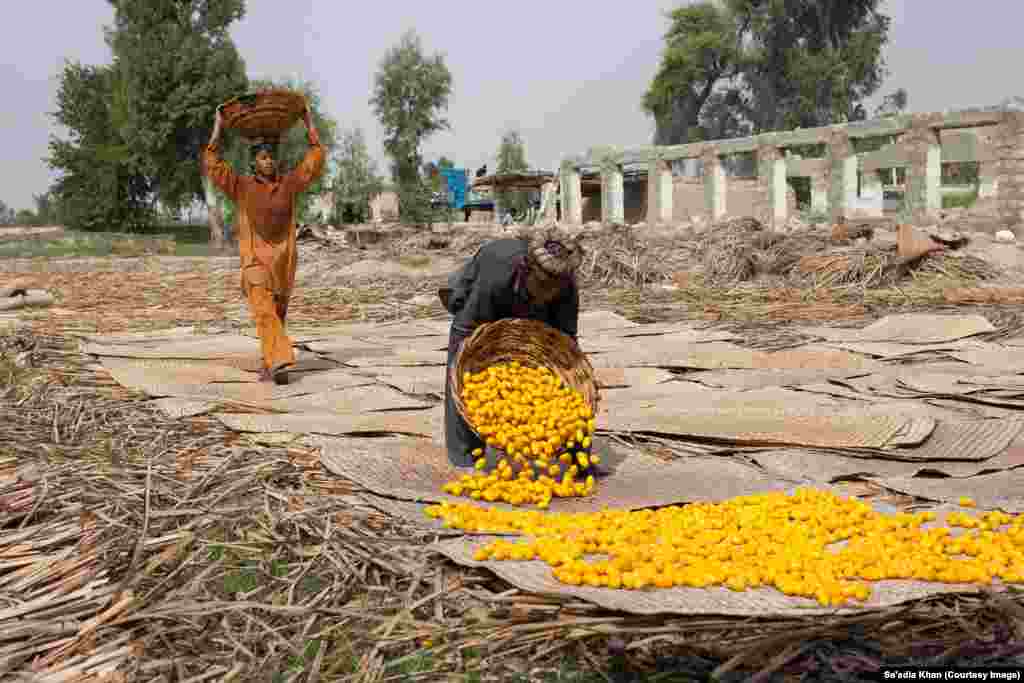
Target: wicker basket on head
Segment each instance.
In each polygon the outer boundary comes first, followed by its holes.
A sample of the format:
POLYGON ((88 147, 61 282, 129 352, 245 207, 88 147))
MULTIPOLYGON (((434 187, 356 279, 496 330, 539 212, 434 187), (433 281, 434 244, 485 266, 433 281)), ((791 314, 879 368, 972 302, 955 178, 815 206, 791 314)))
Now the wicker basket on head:
POLYGON ((548 367, 570 387, 581 393, 595 417, 600 399, 594 369, 587 358, 569 336, 541 322, 523 319, 504 319, 480 325, 463 344, 450 370, 450 379, 457 411, 476 433, 476 428, 468 419, 466 407, 462 398, 463 372, 476 373, 492 365, 514 361, 533 367, 548 367))
POLYGON ((235 129, 242 137, 251 140, 267 138, 279 138, 289 129, 301 120, 307 107, 306 99, 301 93, 283 90, 266 90, 239 96, 219 106, 225 128, 235 129))

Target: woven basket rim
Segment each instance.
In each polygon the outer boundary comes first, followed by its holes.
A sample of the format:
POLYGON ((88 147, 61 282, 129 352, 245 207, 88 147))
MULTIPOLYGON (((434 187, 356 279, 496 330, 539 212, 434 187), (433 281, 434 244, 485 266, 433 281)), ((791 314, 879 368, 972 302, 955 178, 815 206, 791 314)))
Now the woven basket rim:
POLYGON ((277 88, 253 91, 235 97, 221 104, 218 108, 224 118, 224 128, 236 130, 244 137, 282 135, 300 120, 308 105, 305 97, 301 92, 277 88), (260 123, 252 123, 253 119, 260 123))
POLYGON ((532 366, 544 366, 555 372, 566 384, 582 394, 595 418, 600 402, 600 392, 596 379, 596 374, 586 355, 576 346, 568 335, 540 321, 525 319, 508 318, 479 325, 463 343, 449 370, 453 401, 457 412, 475 434, 480 436, 475 425, 469 420, 466 406, 462 398, 462 375, 467 370, 473 372, 490 365, 517 360, 532 366), (521 332, 525 328, 528 333, 544 334, 557 341, 573 358, 573 368, 559 367, 549 360, 541 363, 524 352, 514 348, 498 349, 488 356, 486 362, 480 361, 474 353, 481 341, 496 334, 499 339, 510 336, 510 332, 521 332), (467 368, 468 361, 476 361, 480 367, 473 369, 467 368))

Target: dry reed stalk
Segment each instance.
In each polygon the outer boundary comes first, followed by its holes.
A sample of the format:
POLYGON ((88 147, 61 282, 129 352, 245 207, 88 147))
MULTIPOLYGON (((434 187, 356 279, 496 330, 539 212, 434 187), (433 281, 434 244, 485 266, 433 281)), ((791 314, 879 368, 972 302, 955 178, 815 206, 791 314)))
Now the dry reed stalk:
MULTIPOLYGON (((898 654, 923 641, 946 650, 968 639, 997 641, 1007 608, 984 596, 945 596, 892 609, 832 618, 743 619, 613 615, 579 600, 527 595, 484 571, 461 569, 424 550, 437 535, 428 528, 383 515, 363 501, 364 491, 325 475, 312 448, 300 444, 288 448, 248 446, 209 417, 175 421, 152 410, 143 399, 90 370, 65 339, 44 335, 35 339, 48 380, 0 400, 0 410, 11 417, 1 428, 22 470, 32 465, 31 499, 0 515, 0 590, 17 596, 17 602, 0 605, 0 677, 27 677, 31 680, 148 680, 161 675, 178 680, 199 680, 207 673, 249 681, 273 673, 337 680, 400 680, 400 663, 430 657, 421 679, 432 680, 484 665, 488 678, 508 680, 515 657, 533 658, 534 672, 570 653, 584 652, 595 669, 607 660, 608 639, 625 639, 636 659, 698 650, 713 653, 737 667, 768 667, 773 654, 812 637, 843 639, 855 626, 873 634, 885 650, 898 654), (184 479, 181 462, 191 462, 191 478, 184 479), (469 662, 471 647, 486 657, 469 662)), ((838 302, 802 300, 799 290, 735 289, 722 298, 731 306, 834 305, 838 302)), ((693 455, 690 445, 664 440, 665 458, 693 455)), ((1004 596, 1021 610, 1018 596, 1004 596)), ((2 496, 16 491, 7 481, 2 496)))
POLYGON ((1024 304, 1024 287, 961 287, 943 291, 942 296, 945 301, 952 304, 1024 304))

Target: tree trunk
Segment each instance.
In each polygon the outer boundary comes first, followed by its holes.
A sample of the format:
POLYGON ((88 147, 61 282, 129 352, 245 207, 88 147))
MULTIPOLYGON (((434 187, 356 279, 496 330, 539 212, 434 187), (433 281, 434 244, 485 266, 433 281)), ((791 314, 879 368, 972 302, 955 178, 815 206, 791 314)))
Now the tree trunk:
POLYGON ((223 210, 220 204, 219 199, 214 192, 212 184, 209 180, 204 179, 205 196, 209 219, 210 237, 209 245, 213 250, 222 251, 226 248, 227 244, 223 210))

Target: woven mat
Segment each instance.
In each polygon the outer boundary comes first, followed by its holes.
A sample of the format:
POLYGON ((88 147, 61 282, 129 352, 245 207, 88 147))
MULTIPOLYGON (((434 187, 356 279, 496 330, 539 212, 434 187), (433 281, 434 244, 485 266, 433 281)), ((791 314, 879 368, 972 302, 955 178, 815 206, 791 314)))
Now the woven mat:
POLYGON ((195 333, 195 326, 183 326, 156 331, 131 332, 109 335, 99 335, 83 334, 73 335, 88 343, 104 346, 113 346, 129 344, 136 344, 151 345, 193 337, 195 333))
POLYGON ((600 368, 595 370, 595 378, 600 388, 618 388, 657 385, 676 378, 673 373, 659 368, 600 368))
POLYGON ((418 395, 431 394, 443 396, 445 387, 445 375, 444 370, 433 366, 419 366, 417 367, 365 367, 358 369, 358 373, 373 377, 376 381, 393 387, 407 394, 418 395))
POLYGON ((484 567, 523 591, 533 594, 576 597, 605 608, 635 614, 709 614, 755 616, 781 616, 852 613, 885 607, 944 593, 977 593, 979 586, 930 583, 911 581, 884 581, 874 583, 872 596, 860 608, 824 608, 809 599, 786 596, 773 589, 767 588, 738 592, 719 587, 703 589, 691 588, 652 589, 636 591, 565 585, 555 580, 546 564, 539 561, 524 562, 500 561, 477 562, 472 559, 474 551, 492 541, 496 537, 462 537, 436 543, 430 547, 461 565, 469 567, 484 567))
POLYGON ((969 477, 985 472, 1001 471, 1024 466, 1024 446, 1011 446, 993 457, 980 461, 929 460, 922 462, 901 461, 878 458, 848 456, 832 452, 792 449, 754 452, 748 455, 769 472, 788 478, 804 478, 815 483, 830 483, 839 479, 857 476, 888 477, 912 477, 922 473, 935 473, 955 477, 969 477))
POLYGON ((381 343, 353 337, 333 337, 326 339, 311 340, 303 343, 306 348, 321 354, 344 354, 350 352, 372 352, 382 348, 389 349, 395 343, 381 343))
POLYGON ((822 345, 834 348, 888 360, 907 357, 924 353, 934 353, 955 351, 965 347, 973 342, 955 342, 932 344, 908 344, 893 342, 829 342, 822 345))
POLYGON ((169 417, 178 419, 200 415, 211 412, 217 409, 218 404, 213 402, 172 397, 163 398, 152 400, 152 405, 165 415, 169 417))
POLYGON ((660 337, 655 340, 646 341, 638 348, 599 355, 590 360, 595 367, 654 367, 708 369, 813 369, 858 370, 868 371, 877 365, 874 361, 859 355, 837 350, 796 350, 773 352, 764 352, 746 348, 727 342, 674 342, 665 337, 660 337))
POLYGON ((322 413, 260 414, 219 413, 212 415, 226 427, 239 432, 260 433, 289 432, 299 434, 312 434, 334 436, 383 433, 405 434, 433 438, 442 426, 443 410, 439 407, 431 409, 354 414, 322 413))
POLYGON ((608 334, 637 341, 636 337, 655 336, 663 335, 676 339, 688 338, 692 340, 703 341, 723 341, 736 339, 738 334, 722 329, 710 329, 694 327, 688 323, 650 323, 628 328, 624 328, 616 330, 608 330, 608 334))
POLYGON ((990 343, 976 343, 955 351, 950 354, 955 359, 975 365, 998 367, 1006 374, 1016 374, 1024 372, 1024 348, 990 343))
MULTIPOLYGON (((661 397, 651 400, 624 395, 622 403, 614 399, 619 392, 609 392, 608 401, 602 402, 597 418, 597 429, 615 432, 646 432, 683 437, 701 437, 748 444, 859 448, 880 448, 889 443, 910 418, 896 414, 876 415, 830 405, 826 397, 785 390, 725 391, 700 390, 689 393, 690 400, 684 400, 685 393, 671 401, 661 397)), ((657 387, 669 387, 676 383, 668 383, 657 387)))
MULTIPOLYGON (((383 367, 404 367, 427 366, 438 366, 443 367, 447 365, 447 351, 395 353, 392 349, 384 353, 379 349, 372 354, 366 353, 354 354, 350 357, 343 360, 346 365, 363 368, 376 366, 383 367)), ((339 359, 339 355, 329 354, 331 358, 339 359)))
POLYGON ((399 348, 404 352, 410 351, 417 352, 426 352, 447 351, 449 340, 449 335, 440 335, 409 338, 399 340, 389 337, 379 335, 360 337, 359 340, 369 344, 376 348, 399 348))
POLYGON ((153 397, 172 397, 236 402, 269 407, 271 401, 331 390, 367 386, 373 384, 373 379, 354 375, 344 370, 332 370, 317 372, 299 372, 291 374, 289 384, 282 386, 257 382, 255 374, 243 372, 234 368, 214 364, 180 363, 175 361, 127 359, 104 359, 104 366, 120 385, 153 397), (238 373, 247 381, 238 381, 233 373, 238 373))
POLYGON ((259 354, 259 343, 252 338, 242 335, 223 334, 181 339, 176 339, 156 344, 129 344, 111 345, 86 343, 81 346, 82 353, 108 357, 212 360, 243 355, 259 354))
POLYGON ((580 313, 578 320, 578 331, 580 336, 593 335, 595 332, 639 327, 639 325, 616 313, 609 311, 585 311, 580 313))
POLYGON ((843 342, 897 342, 911 344, 933 344, 952 341, 997 330, 988 319, 979 315, 965 315, 898 314, 885 317, 861 329, 821 327, 803 328, 802 332, 832 341, 843 342))
MULTIPOLYGON (((303 327, 289 327, 289 334, 297 339, 301 338, 306 341, 325 341, 340 337, 380 336, 394 338, 413 338, 447 333, 450 322, 446 322, 439 328, 435 321, 425 320, 419 321, 387 323, 359 322, 313 328, 303 327)), ((255 336, 255 330, 248 330, 249 335, 255 336)))
POLYGON ((292 413, 296 412, 339 413, 347 414, 414 409, 432 407, 433 403, 407 396, 393 388, 380 385, 367 385, 326 391, 281 399, 273 401, 274 409, 292 413))
POLYGON ((203 361, 160 358, 145 359, 135 358, 105 357, 101 359, 103 366, 117 382, 125 386, 142 381, 153 384, 186 384, 191 383, 202 384, 223 382, 242 383, 257 383, 258 375, 224 364, 211 361, 203 361))
POLYGON ((712 387, 735 389, 759 389, 769 387, 782 387, 824 383, 834 377, 843 377, 857 371, 821 369, 762 369, 760 370, 713 370, 694 373, 686 376, 686 380, 712 387))
POLYGON ((921 462, 928 461, 957 461, 978 462, 987 460, 1006 450, 1021 433, 1024 421, 1007 419, 986 419, 982 420, 939 420, 936 424, 934 430, 920 446, 901 448, 888 448, 875 452, 875 456, 887 458, 921 462))
POLYGON ((963 478, 886 477, 874 479, 878 484, 895 491, 931 500, 954 503, 962 496, 972 498, 980 509, 991 510, 1000 509, 1006 512, 1015 514, 1024 512, 1024 467, 990 474, 985 474, 963 478))
MULTIPOLYGON (((631 509, 668 505, 680 502, 719 500, 766 491, 787 489, 793 483, 766 476, 760 471, 730 458, 693 458, 666 462, 637 451, 618 448, 599 438, 593 448, 603 456, 602 468, 607 474, 599 479, 595 495, 585 499, 554 499, 551 504, 551 511, 598 511, 604 506, 631 509)), ((321 439, 321 462, 327 471, 352 481, 374 494, 412 501, 434 501, 470 502, 441 492, 442 486, 466 472, 450 465, 443 447, 420 440, 379 438, 375 439, 321 439)), ((495 507, 513 508, 494 503, 495 507)))

